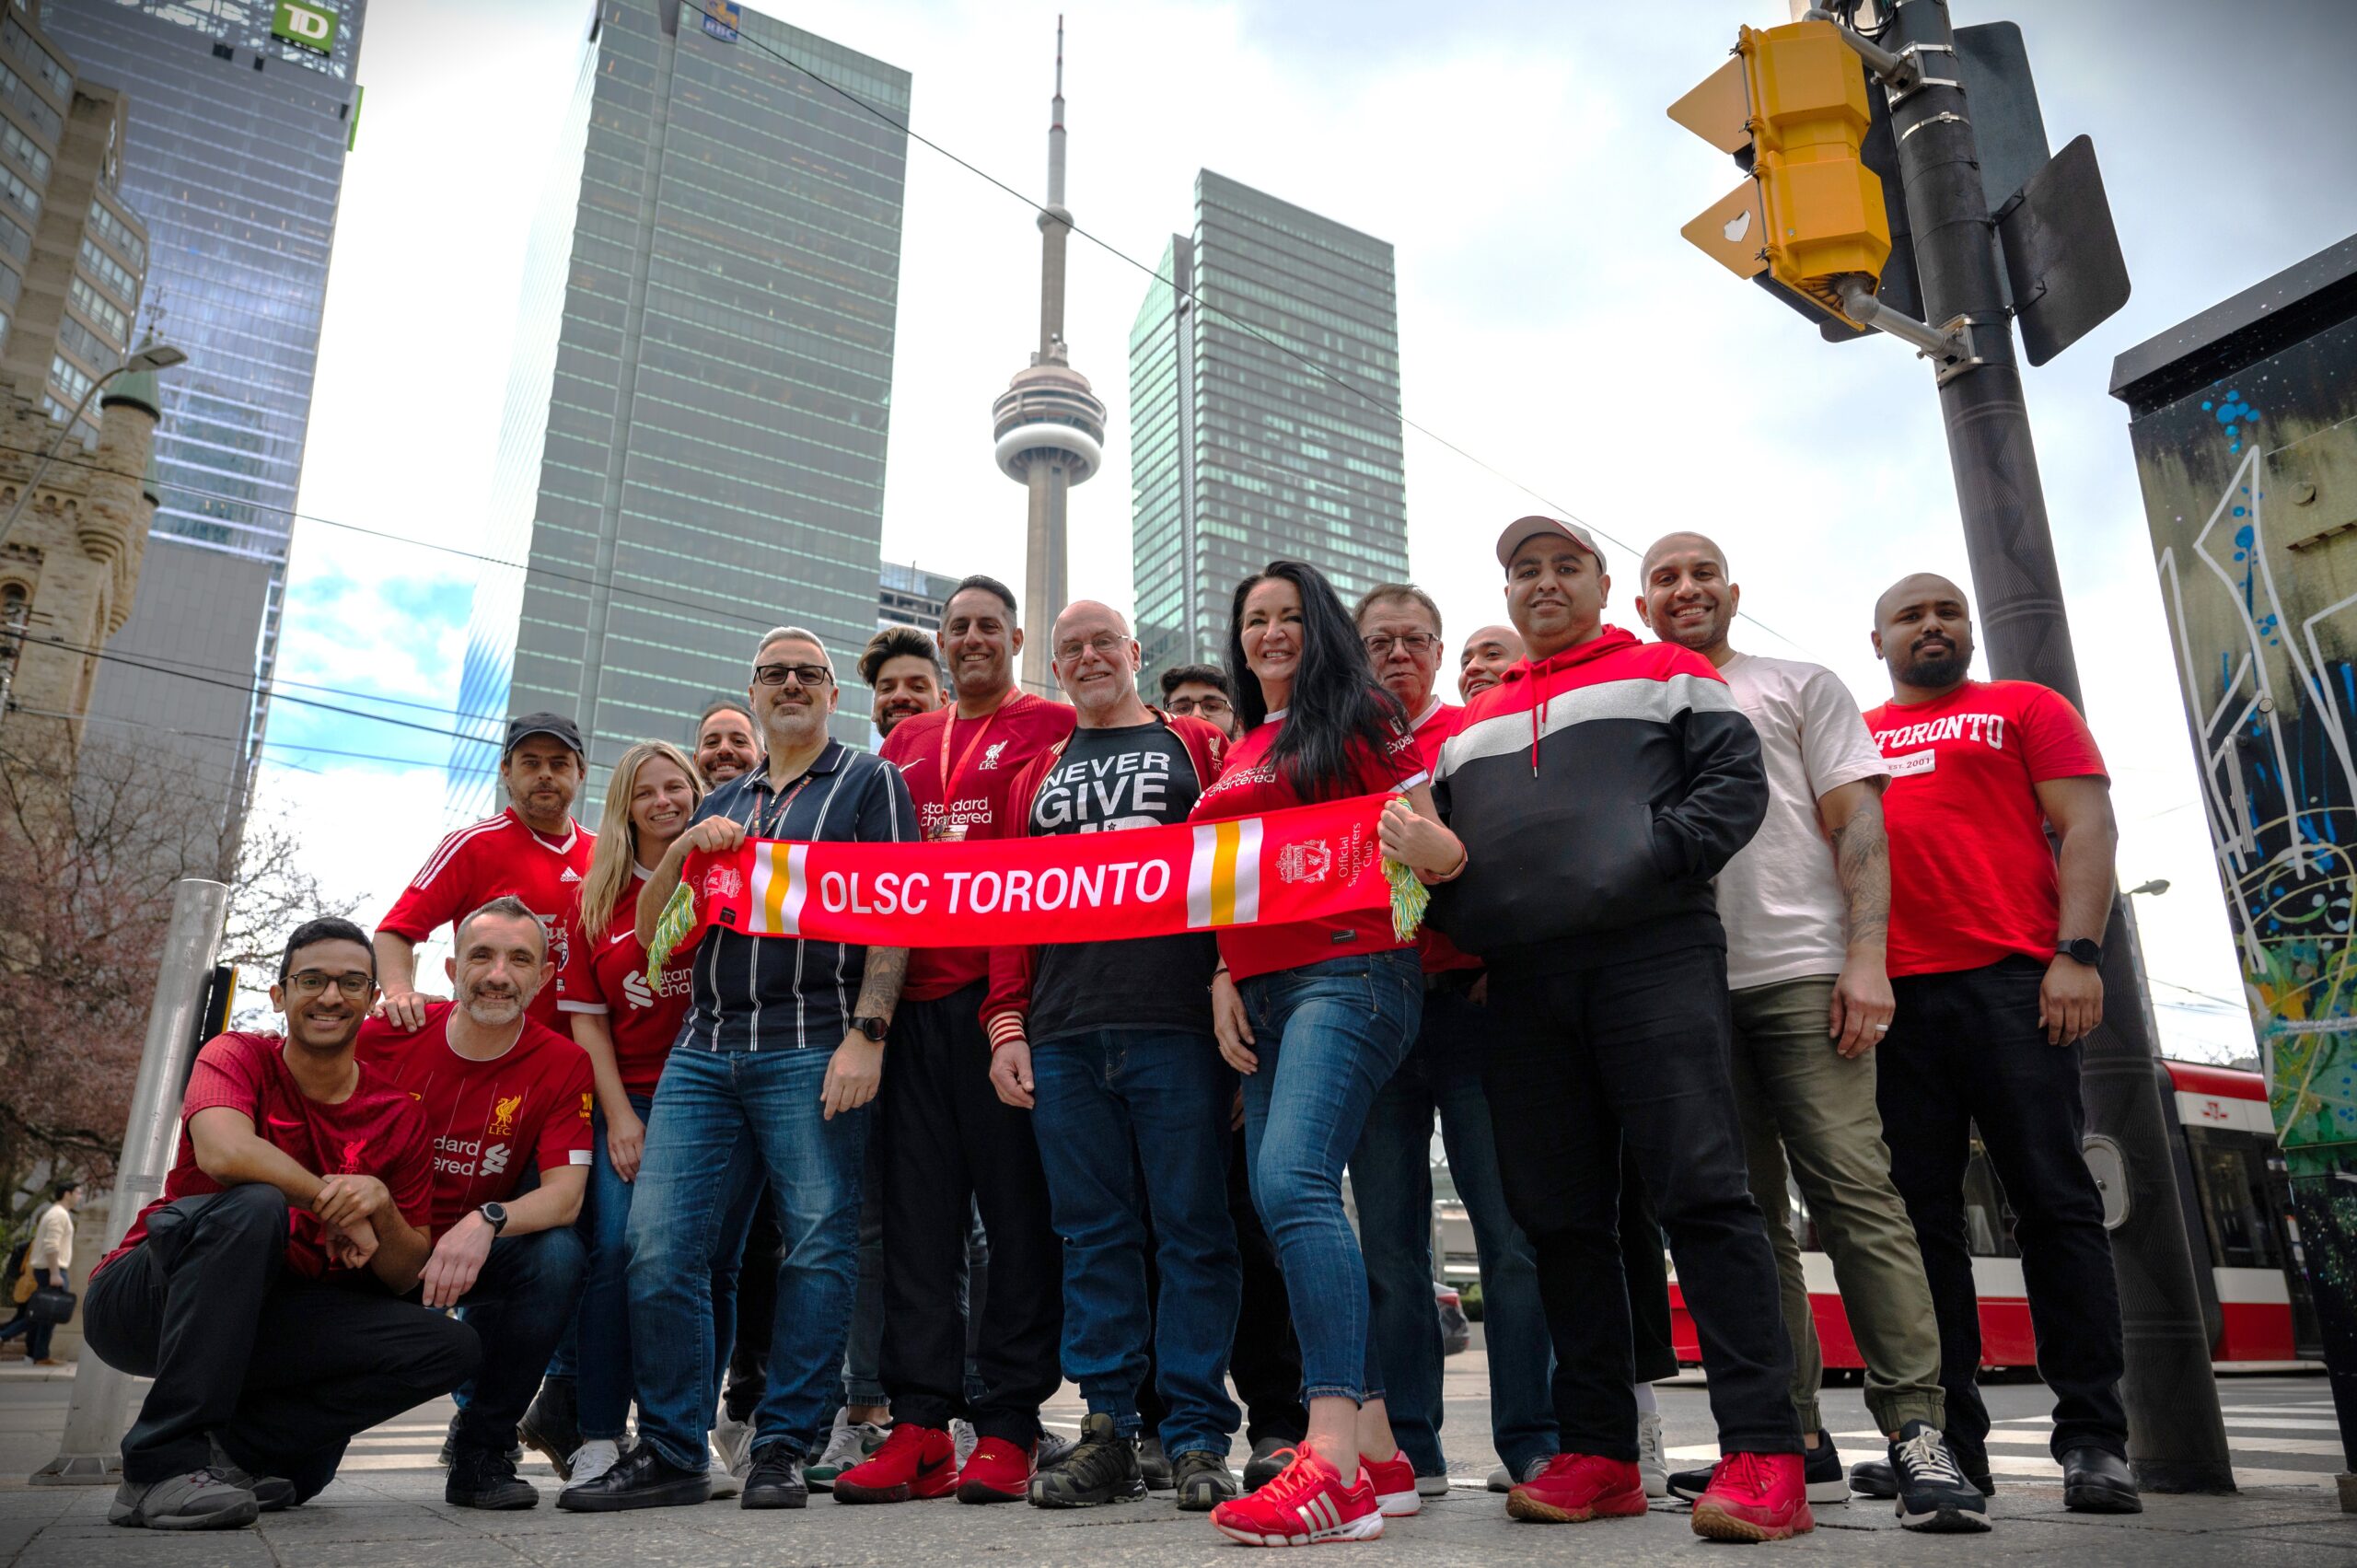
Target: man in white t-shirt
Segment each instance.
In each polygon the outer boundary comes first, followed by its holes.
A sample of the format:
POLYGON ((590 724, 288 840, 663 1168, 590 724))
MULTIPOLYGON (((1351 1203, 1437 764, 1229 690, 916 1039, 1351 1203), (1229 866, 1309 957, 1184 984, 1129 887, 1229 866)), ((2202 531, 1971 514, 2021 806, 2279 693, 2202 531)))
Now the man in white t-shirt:
MULTIPOLYGON (((1787 1194, 1787 1161, 1831 1260, 1851 1328, 1866 1363, 1865 1401, 1890 1442, 1902 1523, 1920 1530, 1968 1531, 1987 1528, 1986 1503, 1946 1449, 1936 1318, 1913 1226, 1893 1184, 1876 1103, 1875 1052, 1895 1012, 1886 962, 1890 871, 1879 798, 1889 771, 1850 692, 1831 672, 1815 664, 1736 653, 1727 640, 1740 597, 1719 547, 1702 535, 1674 532, 1653 544, 1643 560, 1636 611, 1656 636, 1703 655, 1721 673, 1759 735, 1771 799, 1760 830, 1716 878, 1734 1022, 1734 1077, 1754 1199, 1769 1220, 1795 1369, 1792 1395, 1807 1438, 1806 1472, 1811 1503, 1847 1501, 1850 1484, 1817 1408, 1823 1368, 1787 1194)), ((1710 1480, 1707 1470, 1672 1479, 1672 1494, 1695 1496, 1710 1480)))

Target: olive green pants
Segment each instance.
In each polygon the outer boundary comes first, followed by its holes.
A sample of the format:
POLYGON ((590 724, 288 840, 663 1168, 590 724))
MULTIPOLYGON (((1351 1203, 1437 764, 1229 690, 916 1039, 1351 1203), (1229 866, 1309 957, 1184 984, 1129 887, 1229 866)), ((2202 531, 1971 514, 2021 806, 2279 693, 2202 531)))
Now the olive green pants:
POLYGON ((1866 1365, 1864 1400, 1884 1432, 1895 1434, 1909 1419, 1944 1425, 1939 1336, 1913 1225, 1893 1185, 1876 1099, 1875 1052, 1845 1061, 1835 1051, 1827 1023, 1836 977, 1823 975, 1733 992, 1733 1074, 1753 1196, 1762 1211, 1778 1267, 1782 1313, 1794 1353, 1793 1400, 1805 1434, 1822 1430, 1817 1396, 1824 1368, 1803 1270, 1787 1180, 1796 1181, 1823 1250, 1829 1256, 1850 1327, 1866 1365))

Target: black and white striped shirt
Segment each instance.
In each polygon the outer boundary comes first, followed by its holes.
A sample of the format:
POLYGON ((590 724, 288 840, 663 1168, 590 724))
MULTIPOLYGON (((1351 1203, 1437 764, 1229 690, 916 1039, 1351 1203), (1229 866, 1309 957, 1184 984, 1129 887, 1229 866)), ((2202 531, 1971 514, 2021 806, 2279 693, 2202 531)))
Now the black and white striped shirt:
MULTIPOLYGON (((751 1051, 835 1047, 842 1044, 862 985, 865 947, 776 936, 753 936, 714 928, 705 931, 693 959, 691 1004, 675 1049, 751 1051)), ((720 785, 702 802, 693 821, 722 816, 742 824, 752 837, 801 842, 905 842, 917 838, 911 798, 898 769, 870 754, 854 752, 831 739, 805 774, 778 790, 772 789, 766 768, 759 768, 720 785)))

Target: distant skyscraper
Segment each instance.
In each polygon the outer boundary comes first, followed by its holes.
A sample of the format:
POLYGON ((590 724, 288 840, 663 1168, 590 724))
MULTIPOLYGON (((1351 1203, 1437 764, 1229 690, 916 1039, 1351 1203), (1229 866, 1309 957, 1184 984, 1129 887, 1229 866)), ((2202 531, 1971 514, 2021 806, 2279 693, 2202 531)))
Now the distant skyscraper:
POLYGON ((1130 356, 1134 586, 1146 680, 1171 665, 1222 657, 1235 585, 1273 557, 1305 560, 1325 572, 1346 599, 1408 572, 1393 252, 1390 245, 1206 170, 1198 174, 1194 233, 1174 236, 1131 331, 1130 356))
POLYGON ((101 665, 88 711, 98 723, 171 732, 222 793, 178 807, 232 816, 243 810, 262 741, 341 181, 358 98, 353 76, 366 0, 49 0, 38 18, 84 75, 119 88, 131 105, 120 195, 147 224, 150 259, 141 326, 186 350, 190 363, 160 380, 164 419, 155 440, 160 504, 129 621, 109 645, 123 660, 101 665), (129 661, 203 675, 211 684, 161 675, 129 661))
POLYGON ((911 626, 938 640, 946 601, 960 578, 931 572, 912 564, 883 563, 880 574, 877 627, 911 626))
POLYGON ((1043 236, 1039 346, 993 405, 995 456, 1004 471, 1027 486, 1029 494, 1024 623, 1029 631, 1022 656, 1021 680, 1034 693, 1050 694, 1050 628, 1067 601, 1067 491, 1088 479, 1100 464, 1106 410, 1086 377, 1070 367, 1063 332, 1066 242, 1073 217, 1063 204, 1065 158, 1062 90, 1062 28, 1060 17, 1049 148, 1048 196, 1038 221, 1043 236))
MULTIPOLYGON (((911 91, 908 73, 742 7, 722 24, 667 0, 625 0, 601 7, 573 231, 555 332, 519 323, 518 356, 549 354, 548 404, 538 445, 512 405, 493 490, 510 502, 530 495, 528 557, 520 593, 493 567, 478 591, 477 633, 495 594, 521 606, 508 624, 513 667, 499 679, 505 648, 486 640, 470 646, 464 713, 552 709, 576 715, 590 749, 591 786, 580 810, 595 810, 606 771, 628 744, 649 736, 681 739, 711 694, 742 690, 759 633, 786 621, 819 632, 845 673, 874 630, 907 139, 830 83, 904 122, 911 91)), ((453 808, 490 807, 495 747, 460 745, 452 760, 453 808)), ((835 733, 864 742, 866 703, 853 678, 835 733)))

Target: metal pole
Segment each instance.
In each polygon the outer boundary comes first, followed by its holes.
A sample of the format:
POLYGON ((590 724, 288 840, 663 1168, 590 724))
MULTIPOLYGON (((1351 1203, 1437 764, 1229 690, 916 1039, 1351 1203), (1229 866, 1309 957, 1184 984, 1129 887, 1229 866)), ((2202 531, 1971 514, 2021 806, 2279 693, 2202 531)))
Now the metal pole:
MULTIPOLYGON (((105 1249, 115 1248, 140 1210, 160 1194, 174 1154, 182 1091, 196 1042, 194 1037, 224 930, 228 889, 221 883, 191 878, 178 883, 109 1212, 105 1249)), ((28 1479, 34 1485, 100 1485, 121 1481, 120 1442, 127 1425, 133 1377, 100 1360, 86 1342, 76 1368, 65 1429, 58 1456, 28 1479)))
MULTIPOLYGON (((2003 304, 1996 241, 1982 182, 1969 103, 1957 81, 1954 39, 1945 0, 1899 0, 1884 42, 1916 64, 1916 85, 1902 91, 1890 110, 1927 319, 1938 330, 1968 320, 1972 350, 1940 388, 1982 638, 1993 674, 2047 684, 2084 708, 2009 319, 2003 304)), ((2105 1020, 2084 1041, 2083 1076, 2088 1130, 2119 1144, 2128 1170, 2128 1214, 2111 1233, 2125 1336, 2129 1457, 2141 1485, 2155 1492, 2228 1492, 2234 1481, 2156 1080, 2156 1051, 2146 1028, 2147 1003, 2122 899, 2116 894, 2104 941, 2105 1020)))

